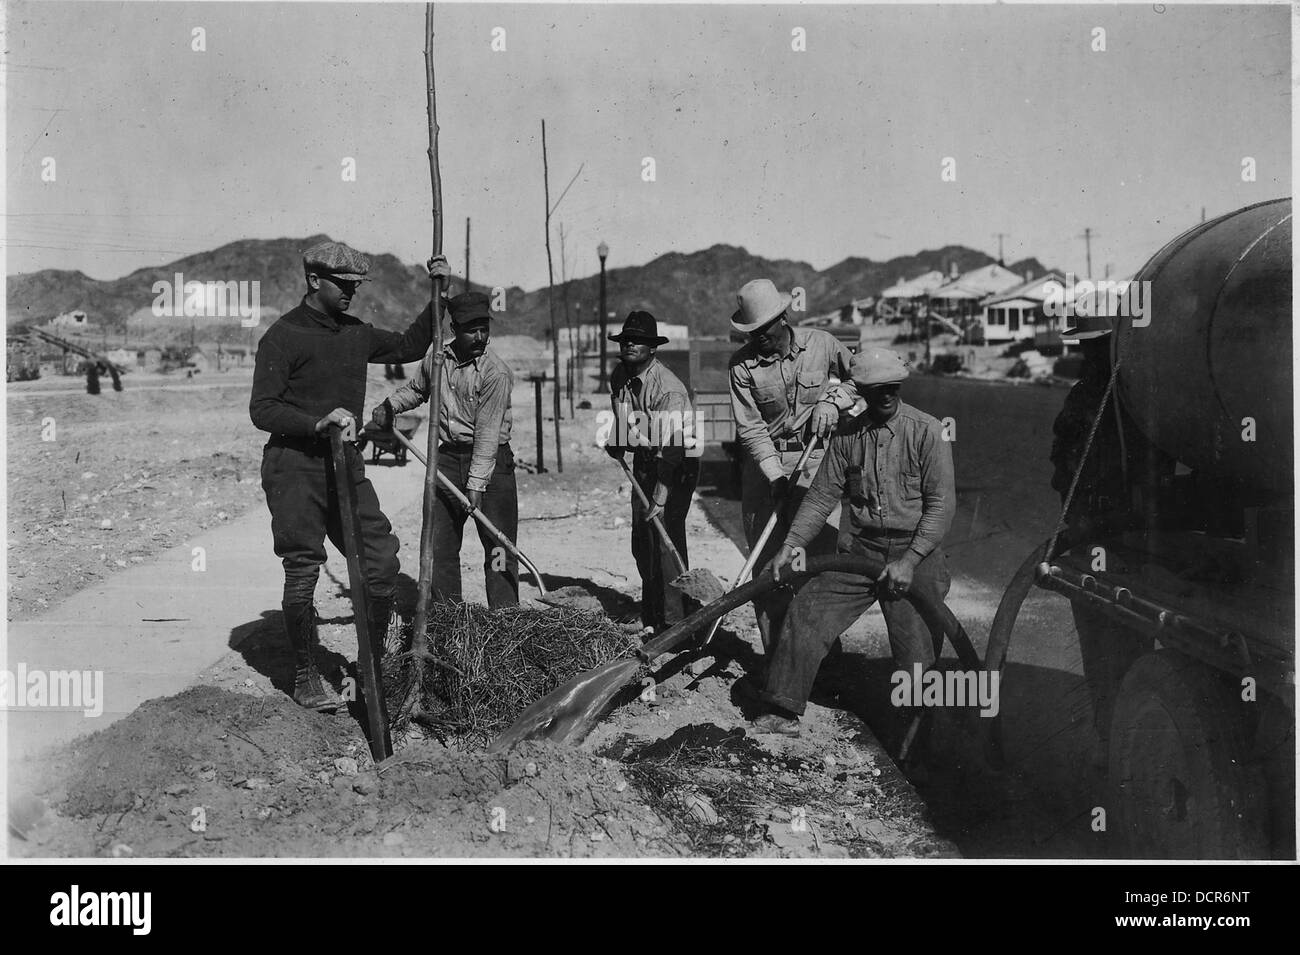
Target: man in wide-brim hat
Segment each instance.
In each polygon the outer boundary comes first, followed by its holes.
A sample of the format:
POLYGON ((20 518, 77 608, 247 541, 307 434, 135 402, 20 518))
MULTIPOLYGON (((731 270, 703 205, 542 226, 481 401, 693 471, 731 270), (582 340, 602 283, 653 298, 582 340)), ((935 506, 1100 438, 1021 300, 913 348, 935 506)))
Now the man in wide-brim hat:
POLYGON ((850 573, 828 572, 809 579, 796 594, 771 657, 762 696, 774 711, 756 721, 757 731, 795 734, 820 664, 835 640, 879 599, 896 667, 911 674, 914 663, 929 668, 939 649, 931 632, 904 593, 925 590, 934 601, 943 601, 951 584, 941 545, 955 512, 956 500, 951 447, 938 420, 899 400, 898 393, 909 371, 896 353, 872 347, 854 356, 850 375, 865 408, 852 427, 832 439, 824 461, 772 563, 778 578, 795 563, 799 549, 806 549, 836 507, 845 504, 840 521, 839 552, 877 557, 885 570, 874 580, 850 573))
MULTIPOLYGON (((403 333, 376 328, 348 314, 350 303, 369 273, 368 257, 341 243, 326 241, 308 248, 302 255, 307 291, 301 303, 278 319, 258 343, 250 407, 251 422, 271 435, 263 451, 261 474, 272 526, 275 551, 282 560, 285 575, 282 608, 295 663, 293 699, 303 707, 332 712, 342 703, 320 671, 314 596, 328 536, 341 551, 343 546, 328 428, 354 426, 364 407, 367 364, 416 361, 424 355, 433 337, 431 310, 427 307, 403 333)), ((374 487, 365 475, 363 458, 349 442, 347 453, 363 537, 372 633, 384 634, 388 627, 396 587, 399 542, 380 507, 374 487)), ((436 256, 427 263, 432 277, 451 274, 444 257, 436 256)))
MULTIPOLYGON (((438 428, 438 468, 496 528, 512 541, 517 539, 518 507, 514 457, 510 442, 512 428, 511 399, 513 376, 507 364, 489 348, 492 314, 488 295, 467 291, 448 300, 452 337, 444 346, 440 418, 429 426, 438 428)), ((441 485, 435 498, 433 531, 434 559, 433 593, 437 599, 461 600, 460 552, 468 513, 441 485)), ((483 565, 487 602, 491 609, 518 606, 518 560, 476 521, 485 556, 483 565)), ((374 410, 373 419, 380 428, 390 428, 394 416, 427 402, 431 394, 433 364, 431 351, 415 375, 374 410)))
POLYGON ((699 475, 699 449, 689 395, 683 382, 657 359, 656 352, 669 339, 659 334, 656 318, 646 310, 631 311, 619 332, 608 337, 620 345, 620 362, 611 375, 611 398, 615 421, 605 445, 607 453, 619 459, 631 451, 633 476, 652 504, 648 512, 633 493, 632 498, 631 546, 642 582, 642 624, 656 632, 675 623, 695 609, 695 604, 669 585, 677 571, 651 520, 659 515, 683 561, 687 560, 686 518, 699 475))
MULTIPOLYGON (((747 336, 748 342, 729 359, 729 379, 737 441, 741 445, 742 521, 748 545, 752 550, 775 509, 782 514, 755 567, 754 576, 760 574, 788 528, 788 519, 798 506, 825 450, 820 447, 811 454, 804 475, 791 477, 804 449, 814 437, 826 438, 836 426, 841 411, 851 406, 853 399, 835 386, 848 379, 851 354, 835 337, 820 328, 792 327, 788 318, 793 296, 777 289, 769 279, 756 279, 743 286, 737 296, 738 308, 731 318, 732 329, 747 336)), ((761 640, 768 649, 789 603, 789 592, 782 590, 754 599, 761 640)))

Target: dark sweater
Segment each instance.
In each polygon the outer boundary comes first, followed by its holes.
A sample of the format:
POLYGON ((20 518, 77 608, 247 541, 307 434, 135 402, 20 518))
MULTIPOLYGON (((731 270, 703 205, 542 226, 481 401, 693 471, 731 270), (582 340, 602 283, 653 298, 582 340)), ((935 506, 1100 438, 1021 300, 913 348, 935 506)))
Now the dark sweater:
POLYGON ((403 333, 379 329, 345 314, 339 322, 307 305, 305 301, 274 322, 259 342, 249 411, 252 422, 259 430, 292 437, 314 436, 316 423, 336 408, 344 408, 362 419, 368 363, 401 363, 419 360, 425 355, 433 338, 429 306, 403 333))

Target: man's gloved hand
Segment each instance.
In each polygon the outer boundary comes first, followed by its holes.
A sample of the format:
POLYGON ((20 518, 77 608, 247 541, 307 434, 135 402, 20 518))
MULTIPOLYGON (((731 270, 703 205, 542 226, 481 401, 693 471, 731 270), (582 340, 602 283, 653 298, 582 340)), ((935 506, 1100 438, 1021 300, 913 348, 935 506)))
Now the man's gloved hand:
POLYGON ((441 278, 445 281, 451 278, 451 272, 450 267, 445 256, 440 254, 432 257, 427 261, 426 266, 429 274, 431 278, 441 278))
POLYGON ((795 554, 795 549, 788 544, 783 544, 771 560, 770 565, 774 580, 779 582, 783 576, 788 576, 795 554))
POLYGON ((356 420, 353 415, 349 410, 342 408, 336 408, 316 423, 315 430, 318 433, 324 432, 332 423, 345 428, 356 420))
POLYGON ((812 436, 826 439, 834 430, 838 421, 839 411, 835 404, 830 401, 823 399, 816 404, 810 418, 810 426, 812 436))
POLYGON ((470 504, 472 509, 481 509, 482 496, 484 492, 480 490, 466 490, 466 496, 470 504))
POLYGON ((770 499, 773 504, 779 504, 783 502, 788 492, 790 482, 790 478, 784 476, 769 482, 769 493, 770 499))
POLYGON ((391 431, 395 418, 391 404, 386 400, 375 407, 372 412, 372 421, 377 428, 383 431, 391 431))
POLYGON ((877 579, 878 589, 880 596, 895 598, 903 596, 911 586, 913 580, 914 564, 905 558, 889 562, 877 579))

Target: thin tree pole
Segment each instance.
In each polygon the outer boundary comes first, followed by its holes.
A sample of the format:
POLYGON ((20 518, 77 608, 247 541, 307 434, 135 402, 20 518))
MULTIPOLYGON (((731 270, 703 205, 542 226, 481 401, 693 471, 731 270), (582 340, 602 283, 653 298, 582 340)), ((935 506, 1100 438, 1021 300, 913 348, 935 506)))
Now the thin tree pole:
POLYGON ((545 226, 546 232, 545 242, 548 266, 548 305, 553 353, 553 370, 554 382, 553 399, 554 431, 556 451, 556 466, 558 474, 563 471, 560 437, 560 423, 561 413, 559 388, 559 340, 554 306, 553 283, 553 262, 550 241, 550 226, 551 206, 549 200, 549 174, 547 158, 545 123, 544 118, 541 122, 544 180, 544 190, 546 206, 545 226))
POLYGON ((566 365, 566 391, 569 408, 570 419, 574 419, 573 376, 574 352, 574 332, 569 300, 569 281, 567 277, 566 250, 566 241, 564 224, 560 223, 562 278, 562 301, 566 332, 568 339, 568 355, 566 365))
POLYGON ((470 217, 466 217, 465 245, 465 292, 471 291, 470 278, 470 257, 471 245, 470 241, 471 223, 470 217))
MULTIPOLYGON (((431 281, 432 365, 425 476, 418 584, 412 651, 415 655, 417 674, 422 672, 427 646, 427 625, 434 569, 434 520, 438 472, 439 424, 441 413, 441 385, 443 369, 443 281, 434 277, 431 281)), ((438 155, 438 132, 433 56, 433 3, 427 3, 425 21, 425 60, 428 130, 428 155, 432 189, 433 255, 441 255, 443 239, 442 189, 438 155)))

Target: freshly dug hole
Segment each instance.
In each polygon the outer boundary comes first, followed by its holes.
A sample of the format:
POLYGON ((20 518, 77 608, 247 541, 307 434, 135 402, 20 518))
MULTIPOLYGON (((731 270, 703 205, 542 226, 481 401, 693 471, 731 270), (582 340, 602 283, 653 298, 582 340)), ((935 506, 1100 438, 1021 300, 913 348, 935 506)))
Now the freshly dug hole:
POLYGON ((479 604, 440 601, 430 607, 428 631, 431 660, 426 660, 421 685, 417 687, 415 661, 409 653, 385 665, 385 690, 395 743, 407 736, 413 718, 444 741, 477 748, 484 747, 528 706, 578 674, 631 653, 639 643, 598 612, 553 607, 519 607, 491 610, 479 604))

